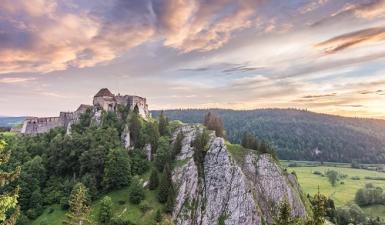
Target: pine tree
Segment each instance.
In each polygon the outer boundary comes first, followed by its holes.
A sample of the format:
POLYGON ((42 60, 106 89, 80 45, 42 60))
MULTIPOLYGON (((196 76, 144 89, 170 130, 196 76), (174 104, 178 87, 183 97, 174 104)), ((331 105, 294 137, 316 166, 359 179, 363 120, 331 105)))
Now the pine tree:
POLYGON ((184 138, 184 136, 182 132, 179 132, 176 137, 174 143, 172 153, 172 159, 175 160, 176 156, 181 152, 182 146, 182 142, 184 138))
POLYGON ((74 187, 71 193, 69 201, 69 207, 70 205, 69 212, 66 214, 66 218, 64 222, 63 220, 63 224, 68 225, 80 225, 91 224, 90 220, 88 219, 90 211, 90 209, 88 205, 87 204, 87 191, 85 187, 82 183, 77 183, 74 187))
POLYGON ((131 139, 134 144, 135 147, 143 147, 138 145, 140 145, 141 131, 142 127, 142 123, 138 114, 134 113, 132 113, 129 121, 130 127, 129 126, 130 131, 131 139))
POLYGON ((143 200, 145 196, 144 195, 144 191, 142 186, 139 180, 138 180, 135 176, 131 182, 129 189, 129 201, 133 204, 138 204, 143 200))
POLYGON ((167 166, 165 166, 162 174, 160 179, 158 195, 158 201, 161 203, 166 203, 167 201, 170 186, 172 185, 170 168, 168 164, 165 165, 167 166))
POLYGON ((109 224, 111 220, 113 215, 112 208, 113 205, 112 200, 110 197, 106 196, 102 199, 101 204, 99 211, 98 219, 100 224, 105 225, 109 224))
POLYGON ((165 206, 165 211, 168 213, 172 213, 174 208, 175 202, 175 192, 174 188, 172 184, 172 182, 171 182, 168 192, 167 200, 165 206))
POLYGON ((280 204, 278 208, 278 213, 277 215, 274 219, 273 225, 295 225, 299 223, 299 222, 298 218, 292 217, 291 212, 291 207, 288 201, 288 197, 286 195, 283 200, 280 204))
POLYGON ((316 225, 322 225, 325 223, 325 219, 324 218, 326 215, 326 211, 325 207, 327 199, 325 196, 320 194, 319 189, 318 192, 313 198, 312 201, 313 220, 313 224, 316 225))
POLYGON ((119 148, 111 150, 107 157, 104 173, 103 181, 103 185, 106 190, 118 189, 128 185, 130 181, 131 175, 130 160, 127 151, 119 148))
POLYGON ((149 181, 149 188, 150 190, 154 190, 158 187, 159 183, 159 179, 157 170, 155 169, 154 168, 151 172, 151 173, 149 181))
MULTIPOLYGON (((16 223, 17 218, 19 214, 19 209, 17 205, 18 201, 17 201, 19 189, 18 187, 10 192, 6 193, 1 193, 0 198, 0 223, 3 225, 12 225, 16 223), (7 213, 14 208, 12 215, 7 218, 7 213)), ((14 180, 19 177, 20 171, 19 167, 14 171, 10 172, 6 172, 0 171, 0 188, 6 185, 10 182, 14 180)), ((9 153, 5 151, 5 147, 6 143, 2 140, 0 140, 0 165, 8 162, 10 155, 9 153)))
POLYGON ((163 171, 165 164, 169 164, 171 161, 170 146, 168 137, 161 137, 159 140, 157 152, 155 155, 154 163, 156 167, 159 171, 163 171))
POLYGON ((162 111, 159 117, 159 132, 161 136, 165 136, 169 135, 169 132, 168 127, 169 123, 168 118, 164 115, 164 111, 162 111))
POLYGON ((157 223, 158 221, 158 223, 162 221, 162 216, 160 210, 157 210, 155 216, 155 218, 154 218, 157 223))

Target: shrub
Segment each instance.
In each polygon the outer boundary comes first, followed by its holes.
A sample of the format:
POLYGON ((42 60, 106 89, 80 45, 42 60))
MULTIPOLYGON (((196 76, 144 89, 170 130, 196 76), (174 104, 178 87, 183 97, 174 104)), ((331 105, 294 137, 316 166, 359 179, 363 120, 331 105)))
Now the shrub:
POLYGON ((314 171, 313 174, 322 176, 324 174, 322 172, 318 171, 314 171))

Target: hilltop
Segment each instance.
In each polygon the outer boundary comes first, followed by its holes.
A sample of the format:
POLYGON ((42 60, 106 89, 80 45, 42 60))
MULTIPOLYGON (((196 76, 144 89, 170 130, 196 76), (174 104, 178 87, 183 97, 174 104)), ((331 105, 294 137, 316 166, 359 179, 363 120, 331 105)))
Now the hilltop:
MULTIPOLYGON (((287 109, 268 109, 246 110, 239 111, 226 109, 188 109, 186 110, 166 110, 165 114, 172 119, 192 123, 202 122, 203 116, 209 111, 216 113, 223 119, 225 126, 227 138, 234 143, 240 143, 244 132, 249 132, 261 139, 267 140, 274 145, 280 158, 282 159, 331 161, 342 162, 350 162, 355 161, 363 163, 385 163, 385 120, 356 118, 345 117, 315 113, 303 110, 287 109)), ((158 115, 161 111, 151 111, 154 116, 158 115)))

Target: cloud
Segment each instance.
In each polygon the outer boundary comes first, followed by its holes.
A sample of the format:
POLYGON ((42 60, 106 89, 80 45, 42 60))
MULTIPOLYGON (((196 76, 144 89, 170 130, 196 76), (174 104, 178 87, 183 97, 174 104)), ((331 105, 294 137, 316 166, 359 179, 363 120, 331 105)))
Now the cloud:
POLYGON ((307 99, 313 99, 322 98, 329 97, 333 97, 337 95, 337 93, 331 93, 331 94, 315 95, 307 95, 302 97, 302 98, 307 99))
POLYGON ((0 78, 0 84, 9 84, 24 83, 26 82, 35 80, 37 78, 31 77, 2 77, 4 78, 0 78))
POLYGON ((163 35, 165 39, 164 45, 179 49, 184 52, 188 52, 196 50, 201 51, 207 51, 219 48, 229 41, 233 32, 251 27, 257 20, 257 9, 260 3, 260 0, 212 0, 208 1, 198 0, 188 0, 184 1, 178 0, 166 0, 162 1, 157 1, 158 3, 156 12, 158 16, 159 20, 160 31, 163 35))
POLYGON ((336 17, 340 15, 349 14, 356 16, 354 17, 369 19, 377 17, 384 17, 385 15, 385 0, 369 0, 371 1, 361 2, 357 4, 352 3, 348 3, 339 11, 331 16, 336 17))
POLYGON ((107 19, 107 16, 97 15, 81 9, 75 11, 68 9, 58 0, 32 0, 27 2, 22 0, 3 0, 0 9, 1 20, 0 25, 0 73, 21 72, 48 72, 56 70, 62 70, 72 67, 76 67, 80 68, 87 67, 112 60, 122 54, 128 49, 136 46, 148 40, 154 33, 154 28, 149 25, 144 23, 144 20, 139 21, 130 21, 130 23, 112 21, 107 19))
POLYGON ((327 54, 335 53, 346 49, 360 45, 375 43, 385 41, 385 27, 373 27, 375 28, 370 28, 349 33, 335 37, 320 43, 316 44, 316 47, 323 50, 327 54))

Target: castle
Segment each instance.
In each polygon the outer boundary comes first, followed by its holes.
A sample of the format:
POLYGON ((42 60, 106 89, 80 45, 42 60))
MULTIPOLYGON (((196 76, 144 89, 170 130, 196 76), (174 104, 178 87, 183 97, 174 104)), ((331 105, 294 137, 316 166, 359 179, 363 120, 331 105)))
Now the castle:
POLYGON ((139 110, 139 114, 144 118, 150 117, 150 114, 148 110, 148 106, 146 102, 146 98, 141 97, 137 96, 125 95, 124 96, 119 94, 117 95, 112 94, 107 88, 103 88, 94 96, 93 101, 93 105, 80 105, 76 111, 72 112, 60 112, 59 117, 30 117, 25 120, 21 129, 20 130, 20 134, 32 135, 49 132, 52 128, 62 127, 67 129, 80 118, 80 115, 85 112, 89 109, 95 113, 102 110, 110 112, 116 112, 119 106, 129 107, 128 108, 133 111, 136 105, 139 110))

